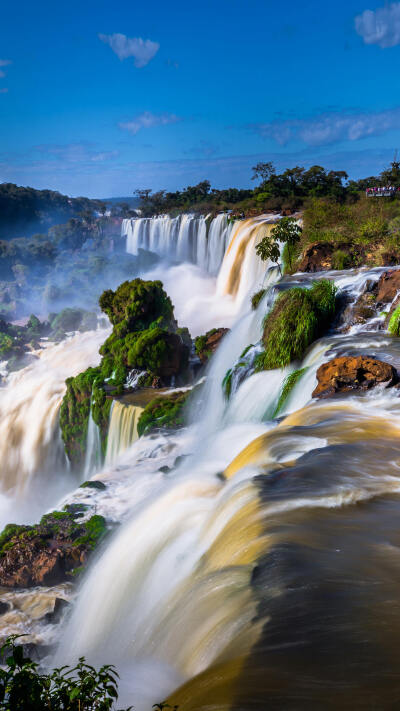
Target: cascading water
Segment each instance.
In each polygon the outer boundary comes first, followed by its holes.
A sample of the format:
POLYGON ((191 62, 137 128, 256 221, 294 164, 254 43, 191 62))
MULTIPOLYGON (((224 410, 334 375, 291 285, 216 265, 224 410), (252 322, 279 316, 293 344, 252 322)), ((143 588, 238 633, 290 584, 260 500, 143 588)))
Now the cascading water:
POLYGON ((65 383, 66 378, 77 374, 82 370, 99 362, 98 348, 109 332, 105 329, 71 336, 57 345, 49 343, 36 353, 37 359, 29 366, 8 376, 5 387, 0 390, 0 454, 2 463, 0 485, 0 492, 4 496, 4 515, 0 514, 2 519, 9 520, 10 497, 14 504, 13 517, 27 521, 35 520, 39 512, 44 511, 54 497, 58 497, 67 487, 72 488, 73 479, 68 486, 65 476, 58 476, 67 469, 59 431, 58 420, 59 409, 66 388, 65 383), (28 513, 23 504, 29 497, 28 513))
MULTIPOLYGON (((399 464, 400 404, 396 393, 387 391, 325 402, 310 402, 318 365, 341 350, 367 352, 400 358, 400 345, 381 332, 335 333, 315 343, 299 367, 303 374, 283 407, 288 415, 278 423, 272 420, 281 388, 292 367, 248 376, 227 401, 220 388, 226 371, 234 366, 244 347, 259 340, 263 317, 273 303, 274 289, 269 290, 257 310, 243 315, 212 360, 203 392, 204 412, 193 406, 202 421, 192 425, 190 451, 195 452, 167 475, 137 507, 87 577, 59 653, 60 661, 85 653, 95 661, 107 651, 123 672, 122 702, 134 701, 140 711, 169 693, 170 700, 185 711, 210 708, 210 703, 219 709, 264 709, 266 699, 273 698, 276 708, 291 708, 289 699, 296 698, 295 709, 331 707, 325 688, 335 695, 335 681, 344 678, 342 708, 365 708, 387 664, 394 679, 398 660, 388 631, 395 620, 390 608, 379 607, 387 632, 378 630, 368 615, 369 605, 396 597, 390 561, 400 547, 397 523, 400 487, 399 464), (369 529, 383 504, 386 510, 389 541, 369 529), (365 656, 358 665, 359 649, 348 641, 364 637, 366 629, 365 656), (367 561, 373 556, 375 566, 363 565, 359 553, 361 544, 367 561), (341 651, 348 645, 352 676, 341 651), (322 632, 315 628, 315 609, 323 622, 322 632), (376 589, 376 564, 383 584, 382 591, 376 589), (383 644, 386 662, 376 664, 383 644), (338 604, 332 603, 331 595, 338 595, 338 604), (343 645, 335 645, 337 633, 343 645)), ((154 460, 154 472, 160 463, 150 439, 147 458, 133 447, 129 459, 140 489, 142 462, 154 460)), ((371 277, 367 272, 337 278, 337 283, 357 293, 361 281, 371 277)), ((278 279, 275 269, 268 270, 271 287, 278 279)))
POLYGON ((112 465, 120 455, 134 443, 138 437, 137 427, 140 416, 143 411, 143 407, 136 405, 123 404, 115 399, 112 404, 110 415, 110 421, 107 439, 107 447, 105 463, 108 466, 112 465))

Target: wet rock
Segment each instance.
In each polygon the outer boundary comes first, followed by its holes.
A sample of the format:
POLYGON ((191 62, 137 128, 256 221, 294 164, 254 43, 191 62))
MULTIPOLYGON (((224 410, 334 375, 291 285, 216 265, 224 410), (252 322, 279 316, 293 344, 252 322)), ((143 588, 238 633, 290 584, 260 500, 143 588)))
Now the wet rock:
POLYGON ((9 603, 2 601, 0 601, 0 615, 4 615, 5 614, 11 609, 11 605, 9 603))
POLYGON ((204 365, 209 359, 219 346, 222 338, 230 331, 226 328, 216 328, 209 331, 204 335, 200 336, 195 339, 195 349, 198 356, 204 365))
POLYGON ((34 526, 21 526, 9 524, 0 535, 0 585, 6 587, 30 587, 39 585, 52 586, 69 580, 81 571, 86 564, 91 553, 107 532, 105 519, 101 516, 95 515, 83 522, 77 522, 71 513, 55 511, 42 517, 40 523, 34 526))
POLYGON ((105 490, 106 486, 102 481, 98 480, 89 480, 80 485, 80 488, 89 488, 97 490, 105 490))
POLYGON ((392 365, 369 356, 345 356, 336 358, 320 366, 317 372, 318 384, 312 395, 313 398, 324 398, 332 396, 338 393, 342 393, 367 390, 379 384, 383 384, 388 388, 398 383, 398 375, 396 370, 392 365))
POLYGON ((391 303, 400 291, 400 270, 389 270, 382 274, 376 286, 376 297, 377 303, 384 304, 391 303))
POLYGON ((69 602, 62 598, 56 598, 54 603, 54 607, 52 612, 46 613, 42 619, 46 622, 50 624, 54 624, 59 622, 65 610, 71 606, 69 602))

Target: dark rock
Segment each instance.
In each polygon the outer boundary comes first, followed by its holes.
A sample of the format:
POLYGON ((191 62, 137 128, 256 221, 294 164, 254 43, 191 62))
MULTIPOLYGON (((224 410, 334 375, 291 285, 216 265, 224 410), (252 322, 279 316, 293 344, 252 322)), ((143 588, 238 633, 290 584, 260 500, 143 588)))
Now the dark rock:
POLYGON ((72 605, 69 602, 62 598, 56 598, 55 600, 54 607, 52 612, 46 613, 42 619, 46 622, 52 624, 58 623, 60 620, 64 611, 72 605))
POLYGON ((2 615, 8 612, 11 608, 11 607, 10 603, 2 601, 0 601, 0 615, 2 615))
POLYGON ((338 393, 342 393, 367 390, 379 384, 383 384, 388 388, 398 383, 398 375, 396 370, 392 365, 369 356, 345 356, 336 358, 320 366, 317 372, 318 384, 312 395, 313 398, 321 397, 326 398, 338 393))
POLYGON ((333 244, 328 242, 323 242, 319 243, 314 243, 308 246, 303 253, 301 261, 297 268, 300 272, 312 272, 327 271, 332 268, 332 255, 335 248, 333 244))

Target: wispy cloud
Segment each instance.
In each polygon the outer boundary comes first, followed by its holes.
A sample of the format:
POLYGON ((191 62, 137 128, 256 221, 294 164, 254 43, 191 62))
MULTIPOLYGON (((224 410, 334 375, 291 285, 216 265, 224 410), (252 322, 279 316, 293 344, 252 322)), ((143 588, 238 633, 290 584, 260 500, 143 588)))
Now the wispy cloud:
POLYGON ((400 107, 378 112, 357 113, 352 114, 336 112, 324 113, 308 119, 291 119, 284 121, 276 121, 250 124, 246 127, 254 131, 264 138, 270 138, 282 146, 292 141, 298 141, 311 146, 321 146, 343 141, 354 141, 371 136, 377 136, 392 130, 400 129, 400 107))
POLYGON ((96 144, 88 142, 64 144, 46 144, 38 145, 33 147, 33 153, 39 154, 46 157, 51 160, 61 160, 69 164, 78 164, 95 162, 96 163, 109 161, 116 157, 120 154, 117 150, 107 151, 100 151, 96 148, 96 144))
POLYGON ((141 38, 130 38, 123 34, 115 33, 111 35, 99 34, 98 36, 101 41, 109 45, 121 61, 133 57, 135 66, 139 68, 146 66, 159 50, 160 44, 149 39, 145 40, 141 38))
POLYGON ((370 10, 366 10, 361 14, 355 17, 355 27, 356 31, 363 39, 366 44, 370 45, 375 44, 383 48, 388 48, 400 44, 400 3, 396 2, 384 6, 374 11, 370 10))
POLYGON ((131 121, 121 122, 118 124, 121 129, 129 132, 135 136, 141 129, 167 125, 176 123, 182 120, 182 119, 174 114, 163 113, 159 114, 154 114, 148 111, 147 111, 135 117, 131 121))
POLYGON ((12 64, 12 60, 4 59, 0 59, 0 67, 10 66, 8 65, 12 64))
POLYGON ((0 94, 4 94, 8 93, 9 89, 8 91, 8 88, 0 88, 0 94))

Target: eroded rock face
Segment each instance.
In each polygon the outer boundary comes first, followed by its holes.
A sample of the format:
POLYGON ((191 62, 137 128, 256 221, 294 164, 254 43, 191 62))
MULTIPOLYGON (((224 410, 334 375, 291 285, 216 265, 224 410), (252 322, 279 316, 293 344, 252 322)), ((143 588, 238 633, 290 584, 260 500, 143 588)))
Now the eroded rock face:
POLYGON ((39 524, 34 526, 18 526, 11 524, 5 528, 1 535, 0 566, 0 585, 6 587, 16 587, 49 586, 56 585, 71 579, 71 573, 78 573, 85 565, 91 552, 107 531, 105 521, 102 516, 92 516, 88 521, 77 523, 72 515, 64 512, 54 512, 44 516, 39 524))
POLYGON ((340 393, 359 391, 364 391, 381 384, 390 387, 398 383, 398 375, 396 370, 392 365, 369 356, 345 356, 335 358, 319 367, 317 373, 318 384, 312 395, 313 398, 325 398, 340 393))
POLYGON ((216 328, 206 333, 206 334, 195 339, 195 346, 196 352, 203 364, 205 364, 216 350, 220 344, 221 340, 230 330, 226 328, 216 328))
POLYGON ((400 290, 400 270, 391 270, 383 273, 378 282, 376 288, 376 298, 378 303, 386 304, 392 302, 400 290))

